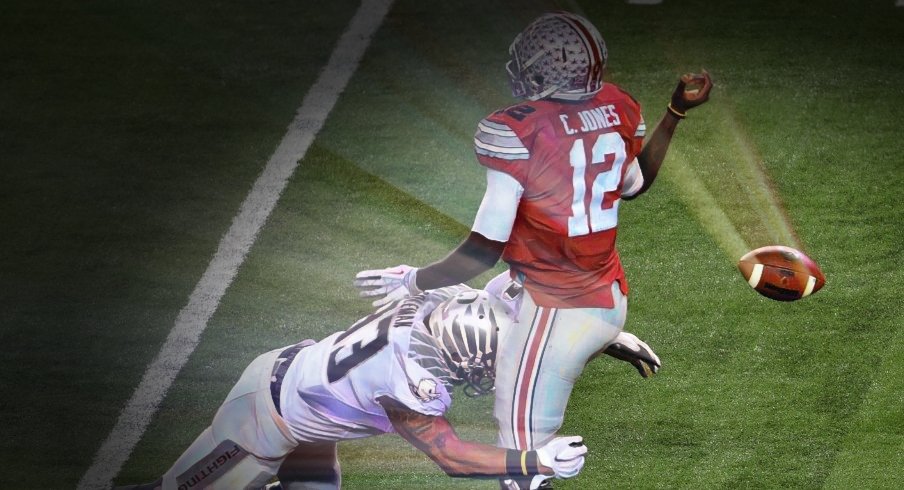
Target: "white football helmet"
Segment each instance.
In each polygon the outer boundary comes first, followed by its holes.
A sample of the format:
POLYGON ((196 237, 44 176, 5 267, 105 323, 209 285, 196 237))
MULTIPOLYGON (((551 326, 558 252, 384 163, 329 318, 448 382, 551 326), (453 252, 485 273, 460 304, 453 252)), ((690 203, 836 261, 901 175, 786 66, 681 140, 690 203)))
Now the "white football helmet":
POLYGON ((477 396, 491 392, 494 388, 495 376, 495 361, 499 336, 505 334, 513 322, 513 315, 501 301, 482 290, 468 290, 459 293, 441 304, 432 312, 427 323, 431 333, 438 342, 444 357, 452 372, 452 379, 455 384, 465 384, 464 393, 469 396, 477 396))
POLYGON ((586 19, 576 14, 565 12, 557 12, 543 15, 526 27, 514 40, 509 49, 510 61, 505 65, 511 81, 512 91, 515 97, 537 100, 548 97, 569 100, 582 100, 594 96, 603 86, 603 73, 607 59, 607 50, 603 39, 596 28, 586 19))

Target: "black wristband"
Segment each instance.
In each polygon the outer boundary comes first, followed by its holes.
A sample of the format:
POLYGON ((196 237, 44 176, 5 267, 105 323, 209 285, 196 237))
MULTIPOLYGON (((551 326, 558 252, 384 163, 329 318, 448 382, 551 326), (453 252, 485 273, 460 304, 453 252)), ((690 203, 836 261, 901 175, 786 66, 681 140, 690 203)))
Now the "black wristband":
POLYGON ((509 449, 506 453, 506 474, 509 476, 532 476, 540 473, 539 468, 538 456, 536 451, 524 451, 509 449))
POLYGON ((527 452, 526 457, 526 467, 529 475, 535 475, 540 474, 538 455, 536 451, 532 450, 527 452))

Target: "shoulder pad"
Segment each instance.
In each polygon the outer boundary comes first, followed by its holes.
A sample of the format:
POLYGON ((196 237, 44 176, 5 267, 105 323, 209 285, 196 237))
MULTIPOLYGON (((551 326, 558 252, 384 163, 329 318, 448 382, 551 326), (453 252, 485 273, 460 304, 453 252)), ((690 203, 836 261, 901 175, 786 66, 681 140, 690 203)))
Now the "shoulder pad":
POLYGON ((522 122, 532 114, 538 111, 532 104, 526 102, 513 105, 495 112, 491 117, 496 118, 503 118, 501 119, 509 118, 517 122, 522 122))
POLYGON ((530 158, 530 153, 516 133, 514 129, 501 118, 495 118, 495 114, 480 121, 474 137, 475 152, 480 155, 507 160, 521 160, 530 158))
POLYGON ((612 83, 606 83, 606 86, 612 87, 615 91, 626 98, 635 106, 639 109, 641 104, 628 92, 617 85, 612 83))

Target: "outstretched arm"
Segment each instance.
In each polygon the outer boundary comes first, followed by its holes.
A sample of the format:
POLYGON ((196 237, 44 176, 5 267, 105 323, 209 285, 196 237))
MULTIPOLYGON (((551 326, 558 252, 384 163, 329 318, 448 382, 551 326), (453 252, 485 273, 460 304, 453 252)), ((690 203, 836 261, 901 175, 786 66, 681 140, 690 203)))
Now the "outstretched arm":
POLYGON ((378 399, 398 434, 427 455, 447 474, 454 477, 538 476, 567 478, 577 475, 583 465, 587 450, 580 437, 558 437, 541 449, 530 451, 511 450, 460 440, 448 420, 441 416, 427 416, 410 409, 392 398, 384 396, 378 399))
POLYGON ((353 282, 361 297, 376 299, 371 303, 377 308, 410 295, 415 295, 427 290, 436 289, 465 282, 492 268, 501 256, 506 243, 491 240, 476 232, 471 232, 467 238, 445 258, 421 269, 405 265, 400 265, 392 268, 360 271, 353 282))
POLYGON ((637 158, 644 181, 643 185, 639 191, 631 196, 623 196, 627 200, 635 198, 646 191, 655 180, 663 162, 675 130, 680 120, 685 118, 688 110, 704 103, 708 100, 712 84, 709 73, 704 70, 702 74, 686 74, 682 76, 672 96, 671 101, 665 114, 652 133, 637 158))
POLYGON ((523 189, 520 183, 509 175, 496 170, 488 169, 486 177, 487 185, 483 199, 477 213, 472 230, 466 239, 452 252, 445 258, 419 270, 417 274, 417 285, 420 290, 432 289, 465 282, 492 268, 501 257, 512 230, 523 189))
POLYGON ((434 289, 465 282, 491 269, 497 262, 501 256, 505 247, 505 242, 494 241, 473 230, 462 243, 445 258, 418 270, 416 280, 417 287, 421 290, 434 289))
POLYGON ((373 305, 379 307, 387 303, 428 290, 449 286, 465 282, 492 268, 502 255, 513 226, 522 190, 517 180, 501 172, 487 169, 487 188, 471 232, 459 246, 443 259, 420 269, 404 265, 386 269, 368 270, 358 273, 354 283, 363 298, 374 298, 373 305))
MULTIPOLYGON (((427 416, 412 410, 394 399, 382 396, 379 400, 397 433, 418 449, 428 455, 448 475, 458 477, 473 477, 478 476, 493 477, 507 474, 506 462, 508 450, 492 446, 463 441, 457 435, 446 418, 439 416, 427 416)), ((527 470, 532 474, 544 473, 552 474, 552 470, 538 463, 535 451, 532 457, 534 465, 527 470)), ((520 464, 520 453, 517 459, 520 464)))

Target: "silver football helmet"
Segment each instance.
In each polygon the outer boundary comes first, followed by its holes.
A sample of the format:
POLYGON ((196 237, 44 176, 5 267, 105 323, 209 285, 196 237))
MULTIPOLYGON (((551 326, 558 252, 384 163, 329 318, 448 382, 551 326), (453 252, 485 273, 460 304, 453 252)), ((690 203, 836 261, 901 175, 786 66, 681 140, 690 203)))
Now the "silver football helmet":
POLYGON ((514 40, 509 49, 510 60, 506 65, 514 97, 536 100, 548 97, 569 100, 583 100, 591 97, 603 88, 603 72, 607 59, 607 50, 603 39, 596 28, 586 19, 576 14, 565 12, 557 12, 543 15, 526 27, 514 40))
POLYGON ((464 393, 469 396, 477 396, 491 392, 494 388, 495 376, 495 362, 499 337, 507 332, 513 322, 513 314, 501 301, 482 290, 468 290, 459 293, 441 304, 432 312, 427 323, 431 333, 438 342, 444 357, 452 372, 452 379, 454 384, 464 384, 464 393))

